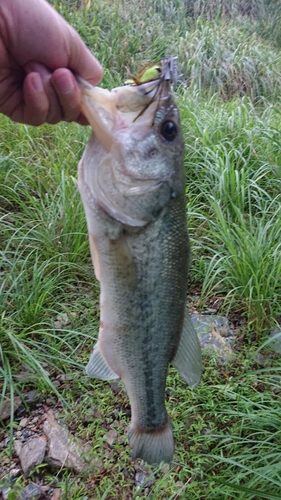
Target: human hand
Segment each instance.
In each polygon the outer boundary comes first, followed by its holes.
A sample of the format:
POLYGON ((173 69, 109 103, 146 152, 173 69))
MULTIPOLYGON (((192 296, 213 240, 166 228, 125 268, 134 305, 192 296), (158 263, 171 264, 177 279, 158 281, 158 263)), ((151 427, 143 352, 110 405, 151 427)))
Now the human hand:
POLYGON ((87 124, 87 120, 81 113, 80 105, 81 99, 81 93, 72 71, 76 73, 93 85, 97 85, 102 76, 102 70, 100 65, 87 48, 77 33, 45 0, 0 0, 0 112, 6 115, 15 121, 32 125, 39 125, 45 122, 53 124, 62 120, 69 121, 76 121, 81 124, 87 124))

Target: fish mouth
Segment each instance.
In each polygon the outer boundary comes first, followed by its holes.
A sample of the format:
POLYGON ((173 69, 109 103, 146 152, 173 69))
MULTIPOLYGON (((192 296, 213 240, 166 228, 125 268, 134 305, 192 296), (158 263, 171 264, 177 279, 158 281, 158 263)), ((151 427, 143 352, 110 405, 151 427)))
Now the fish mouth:
POLYGON ((135 125, 140 126, 152 127, 154 123, 154 119, 161 102, 171 96, 169 64, 164 59, 161 77, 156 79, 136 85, 128 85, 115 88, 111 91, 90 85, 88 82, 77 76, 76 78, 82 93, 82 101, 81 108, 83 113, 89 122, 96 136, 104 147, 106 151, 110 152, 116 131, 135 125))

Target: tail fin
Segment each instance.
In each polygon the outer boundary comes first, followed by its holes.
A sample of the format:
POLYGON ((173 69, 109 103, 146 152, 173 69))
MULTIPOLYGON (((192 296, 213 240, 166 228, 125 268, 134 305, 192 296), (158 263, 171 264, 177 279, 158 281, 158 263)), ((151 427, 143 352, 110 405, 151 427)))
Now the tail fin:
POLYGON ((151 431, 147 432, 136 430, 130 426, 128 434, 129 443, 133 460, 139 458, 151 465, 157 465, 162 462, 170 463, 173 457, 174 449, 173 430, 170 421, 168 420, 164 427, 151 431))

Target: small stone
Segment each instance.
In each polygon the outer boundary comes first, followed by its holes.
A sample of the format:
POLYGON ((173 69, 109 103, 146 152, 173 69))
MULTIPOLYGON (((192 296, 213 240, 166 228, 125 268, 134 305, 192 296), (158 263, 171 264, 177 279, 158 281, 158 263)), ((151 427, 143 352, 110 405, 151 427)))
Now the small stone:
POLYGON ((11 469, 9 474, 11 479, 13 479, 19 476, 21 472, 21 469, 17 468, 12 468, 14 469, 11 469))
POLYGON ((258 365, 264 367, 270 367, 272 364, 272 360, 263 354, 262 353, 258 353, 255 359, 258 365))
POLYGON ((41 464, 43 462, 47 445, 46 441, 43 437, 38 437, 30 440, 25 443, 22 447, 20 451, 19 456, 23 473, 26 475, 37 465, 41 464))
POLYGON ((76 472, 80 472, 87 466, 86 462, 82 457, 83 453, 88 455, 88 451, 78 439, 75 439, 71 436, 66 428, 59 425, 52 411, 50 409, 47 413, 47 419, 43 425, 43 430, 48 439, 48 454, 45 460, 52 466, 61 468, 65 466, 68 467, 76 472))
POLYGON ((138 487, 142 487, 144 484, 146 478, 146 474, 145 476, 144 472, 140 471, 135 474, 135 480, 136 484, 138 487))
POLYGON ((58 380, 65 382, 63 381, 69 381, 73 380, 74 377, 73 374, 69 373, 67 374, 61 374, 57 377, 57 381, 58 380))
POLYGON ((0 498, 2 500, 8 500, 9 496, 10 491, 11 493, 11 489, 9 486, 8 488, 2 489, 0 489, 0 493, 2 496, 0 498))
POLYGON ((26 413, 26 408, 24 404, 21 404, 17 410, 15 414, 16 420, 21 420, 21 419, 26 413))
POLYGON ((170 470, 170 465, 168 464, 164 464, 161 468, 162 475, 163 474, 168 474, 170 470))
POLYGON ((99 470, 103 468, 104 465, 102 460, 98 458, 93 458, 90 463, 92 469, 93 468, 99 470))
POLYGON ((17 440, 15 440, 14 443, 14 449, 17 456, 19 456, 20 452, 21 449, 23 445, 21 441, 17 440))
POLYGON ((175 483, 175 487, 177 488, 181 488, 185 485, 184 484, 183 482, 179 480, 180 481, 176 481, 175 483))
POLYGON ((115 430, 111 429, 108 433, 104 435, 104 437, 107 443, 111 446, 117 441, 118 434, 115 430))
POLYGON ((5 440, 2 440, 0 443, 0 450, 3 450, 6 446, 5 440))
POLYGON ((48 484, 44 485, 42 485, 41 488, 42 492, 46 493, 47 492, 51 489, 51 486, 48 484))
POLYGON ((31 390, 24 395, 24 400, 25 398, 26 403, 30 404, 35 403, 41 400, 42 398, 41 394, 37 391, 35 390, 31 390))
POLYGON ((50 398, 47 398, 46 401, 46 405, 51 406, 55 405, 55 403, 56 403, 54 399, 50 398))
POLYGON ((217 309, 213 308, 206 308, 204 312, 204 314, 215 314, 217 313, 217 309))
POLYGON ((144 488, 144 487, 148 488, 152 486, 153 485, 155 481, 155 477, 152 473, 151 471, 144 472, 143 470, 139 470, 135 475, 135 479, 136 485, 140 488, 144 488))
POLYGON ((71 322, 70 321, 68 317, 67 313, 59 313, 57 317, 57 321, 60 321, 64 327, 65 326, 67 325, 71 322))
POLYGON ((229 332, 227 328, 221 327, 219 331, 220 335, 223 337, 227 337, 229 336, 229 332))
POLYGON ((53 384, 55 387, 59 387, 61 384, 62 383, 58 380, 54 380, 53 383, 53 384))
POLYGON ((37 416, 35 417, 31 420, 31 422, 32 424, 37 423, 39 419, 39 417, 37 416))
POLYGON ((37 485, 33 483, 29 483, 23 490, 22 495, 22 499, 25 500, 35 500, 40 497, 41 493, 42 493, 41 488, 37 485))
POLYGON ((235 338, 234 333, 231 331, 229 322, 227 318, 222 316, 205 314, 201 315, 197 314, 192 314, 191 319, 197 333, 202 349, 215 355, 218 360, 222 362, 229 362, 234 356, 233 346, 235 338))
POLYGON ((27 426, 28 422, 28 418, 24 418, 22 419, 21 419, 19 424, 21 428, 22 427, 23 428, 27 426))
POLYGON ((13 400, 8 399, 4 400, 0 410, 0 420, 5 420, 11 417, 11 412, 15 413, 20 406, 21 404, 21 399, 17 396, 13 398, 13 400))
POLYGON ((27 439, 33 435, 32 431, 29 429, 25 429, 22 433, 22 437, 25 439, 27 439))
POLYGON ((67 314, 68 313, 62 313, 58 314, 55 321, 54 322, 54 327, 57 329, 61 329, 68 325, 70 322, 69 318, 67 314))
POLYGON ((20 430, 17 431, 13 434, 17 437, 21 437, 22 435, 22 431, 20 430))
POLYGON ((119 383, 120 379, 116 380, 114 380, 110 382, 110 386, 113 393, 116 394, 119 392, 120 388, 120 387, 119 383))
POLYGON ((51 498, 51 500, 59 500, 60 498, 60 491, 59 489, 55 489, 53 494, 51 498))

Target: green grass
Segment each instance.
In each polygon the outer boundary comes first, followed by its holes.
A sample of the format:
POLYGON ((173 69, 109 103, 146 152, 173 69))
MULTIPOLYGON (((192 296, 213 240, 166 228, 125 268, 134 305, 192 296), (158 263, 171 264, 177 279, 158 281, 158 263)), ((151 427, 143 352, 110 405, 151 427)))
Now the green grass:
MULTIPOLYGON (((280 360, 267 340, 269 331, 281 320, 281 250, 280 67, 277 20, 279 3, 255 1, 247 12, 248 2, 224 2, 193 2, 143 0, 137 3, 125 1, 83 2, 56 0, 54 5, 78 31, 105 67, 105 76, 102 85, 109 88, 121 84, 127 75, 127 67, 133 72, 143 60, 155 60, 172 53, 178 56, 185 86, 178 86, 178 100, 186 146, 185 162, 186 172, 187 216, 193 252, 189 295, 199 294, 199 308, 217 298, 223 303, 219 312, 241 320, 238 336, 244 338, 244 344, 237 342, 236 359, 230 364, 221 366, 217 360, 205 356, 202 383, 192 393, 172 369, 167 381, 167 406, 174 426, 176 445, 174 460, 169 469, 152 469, 156 480, 149 490, 151 499, 230 500, 273 499, 281 496, 280 465, 280 360), (269 356, 271 366, 262 370, 255 361, 258 350, 269 356), (276 18, 270 17, 275 8, 276 18)), ((136 488, 126 435, 129 418, 129 402, 121 387, 114 398, 111 385, 87 378, 83 370, 97 335, 99 316, 99 287, 94 277, 89 251, 84 213, 77 189, 77 165, 89 136, 89 129, 71 123, 34 128, 12 123, 0 115, 0 375, 1 401, 36 387, 45 396, 52 392, 65 404, 59 414, 74 434, 90 445, 89 455, 102 465, 77 476, 66 470, 54 475, 44 466, 33 472, 30 478, 44 477, 46 483, 55 482, 65 500, 78 500, 86 497, 107 500, 147 499, 148 490, 136 488), (62 372, 71 374, 73 379, 58 391, 53 385, 54 376, 62 372), (112 447, 106 443, 106 433, 116 429, 118 438, 112 447), (56 321, 61 313, 67 314, 67 323, 59 327, 56 321)), ((7 425, 11 438, 17 425, 12 419, 7 425)), ((21 476, 13 486, 15 493, 25 482, 21 476)), ((11 446, 2 455, 12 455, 11 446)))

